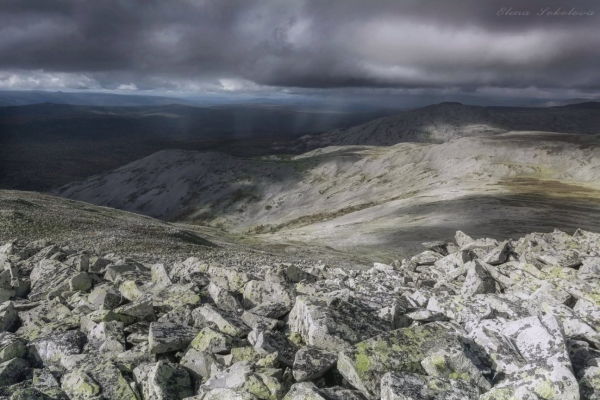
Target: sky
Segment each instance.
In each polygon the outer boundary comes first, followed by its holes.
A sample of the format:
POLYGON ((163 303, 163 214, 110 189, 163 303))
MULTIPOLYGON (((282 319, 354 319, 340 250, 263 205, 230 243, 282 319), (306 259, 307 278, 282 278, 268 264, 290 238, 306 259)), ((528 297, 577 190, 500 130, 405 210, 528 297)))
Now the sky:
POLYGON ((368 0, 139 0, 1 0, 0 5, 0 90, 68 90, 125 93, 186 94, 224 93, 231 95, 300 95, 378 98, 479 98, 483 101, 495 99, 596 99, 600 92, 600 5, 596 0, 543 1, 491 0, 368 0))

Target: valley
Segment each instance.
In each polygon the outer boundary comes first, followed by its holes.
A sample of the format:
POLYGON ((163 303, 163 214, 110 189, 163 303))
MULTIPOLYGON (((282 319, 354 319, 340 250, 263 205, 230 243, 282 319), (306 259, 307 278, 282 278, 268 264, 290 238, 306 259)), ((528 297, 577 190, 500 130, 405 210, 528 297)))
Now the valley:
POLYGON ((400 143, 390 146, 330 146, 298 155, 276 155, 256 157, 238 157, 212 152, 205 153, 179 150, 162 151, 111 172, 67 185, 53 192, 60 196, 147 215, 164 220, 216 227, 240 234, 249 234, 271 241, 294 242, 327 246, 340 251, 379 256, 386 260, 398 259, 415 250, 424 240, 445 240, 459 226, 478 235, 497 236, 519 235, 534 230, 592 228, 600 222, 600 140, 595 136, 523 131, 457 138, 442 143, 400 143))

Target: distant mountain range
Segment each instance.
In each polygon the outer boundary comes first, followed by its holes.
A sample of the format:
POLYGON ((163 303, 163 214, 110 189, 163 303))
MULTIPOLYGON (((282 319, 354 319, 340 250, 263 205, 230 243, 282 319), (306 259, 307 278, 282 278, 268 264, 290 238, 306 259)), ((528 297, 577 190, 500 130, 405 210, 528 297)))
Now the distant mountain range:
POLYGON ((550 108, 502 107, 490 107, 470 106, 450 102, 442 103, 400 113, 396 115, 382 118, 353 127, 340 129, 318 135, 308 135, 299 139, 292 143, 292 148, 299 151, 305 151, 326 146, 363 145, 387 146, 405 142, 441 143, 454 139, 467 136, 493 135, 513 131, 537 131, 600 135, 600 114, 598 110, 600 103, 590 102, 550 108))
POLYGON ((305 134, 322 132, 341 127, 348 127, 386 115, 390 111, 356 112, 303 111, 292 108, 251 105, 200 107, 176 104, 128 107, 110 107, 41 103, 32 105, 0 107, 0 188, 45 191, 72 181, 110 170, 163 149, 181 148, 199 150, 215 150, 244 155, 267 154, 274 142, 286 141, 305 134))
POLYGON ((34 91, 0 91, 0 106, 18 106, 50 102, 57 104, 84 105, 89 106, 144 106, 174 104, 179 104, 194 105, 196 102, 180 98, 160 96, 136 95, 84 92, 62 92, 34 91))

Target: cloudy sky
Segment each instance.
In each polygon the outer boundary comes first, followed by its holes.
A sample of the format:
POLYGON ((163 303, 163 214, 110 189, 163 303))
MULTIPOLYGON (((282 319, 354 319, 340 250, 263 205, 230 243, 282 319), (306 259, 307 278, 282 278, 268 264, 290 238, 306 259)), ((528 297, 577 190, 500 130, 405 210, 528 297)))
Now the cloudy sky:
POLYGON ((595 98, 600 91, 600 4, 596 1, 436 0, 159 0, 1 0, 0 5, 0 89, 90 90, 97 91, 176 93, 266 93, 464 95, 564 98, 595 98))

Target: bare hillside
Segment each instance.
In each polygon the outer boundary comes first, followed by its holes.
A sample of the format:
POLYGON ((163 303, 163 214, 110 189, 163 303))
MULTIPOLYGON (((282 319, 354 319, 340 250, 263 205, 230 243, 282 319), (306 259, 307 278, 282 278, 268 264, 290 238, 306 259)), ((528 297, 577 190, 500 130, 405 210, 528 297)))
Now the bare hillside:
POLYGON ((293 142, 292 148, 306 150, 329 146, 356 145, 388 146, 405 142, 417 142, 440 143, 461 137, 493 135, 514 131, 537 131, 600 135, 600 114, 593 104, 580 107, 528 108, 487 107, 465 105, 458 103, 441 103, 387 117, 380 118, 351 128, 334 130, 318 135, 306 135, 293 142))
POLYGON ((600 222, 600 143, 594 137, 536 132, 517 132, 491 136, 462 138, 440 144, 404 143, 388 147, 349 146, 320 149, 295 157, 238 158, 218 153, 203 153, 179 150, 160 152, 106 174, 68 185, 55 192, 61 196, 140 213, 163 219, 210 225, 241 233, 251 232, 289 241, 324 243, 336 249, 358 251, 381 251, 391 256, 410 248, 423 238, 447 237, 458 225, 485 235, 501 234, 508 236, 536 230, 585 228, 600 222))

